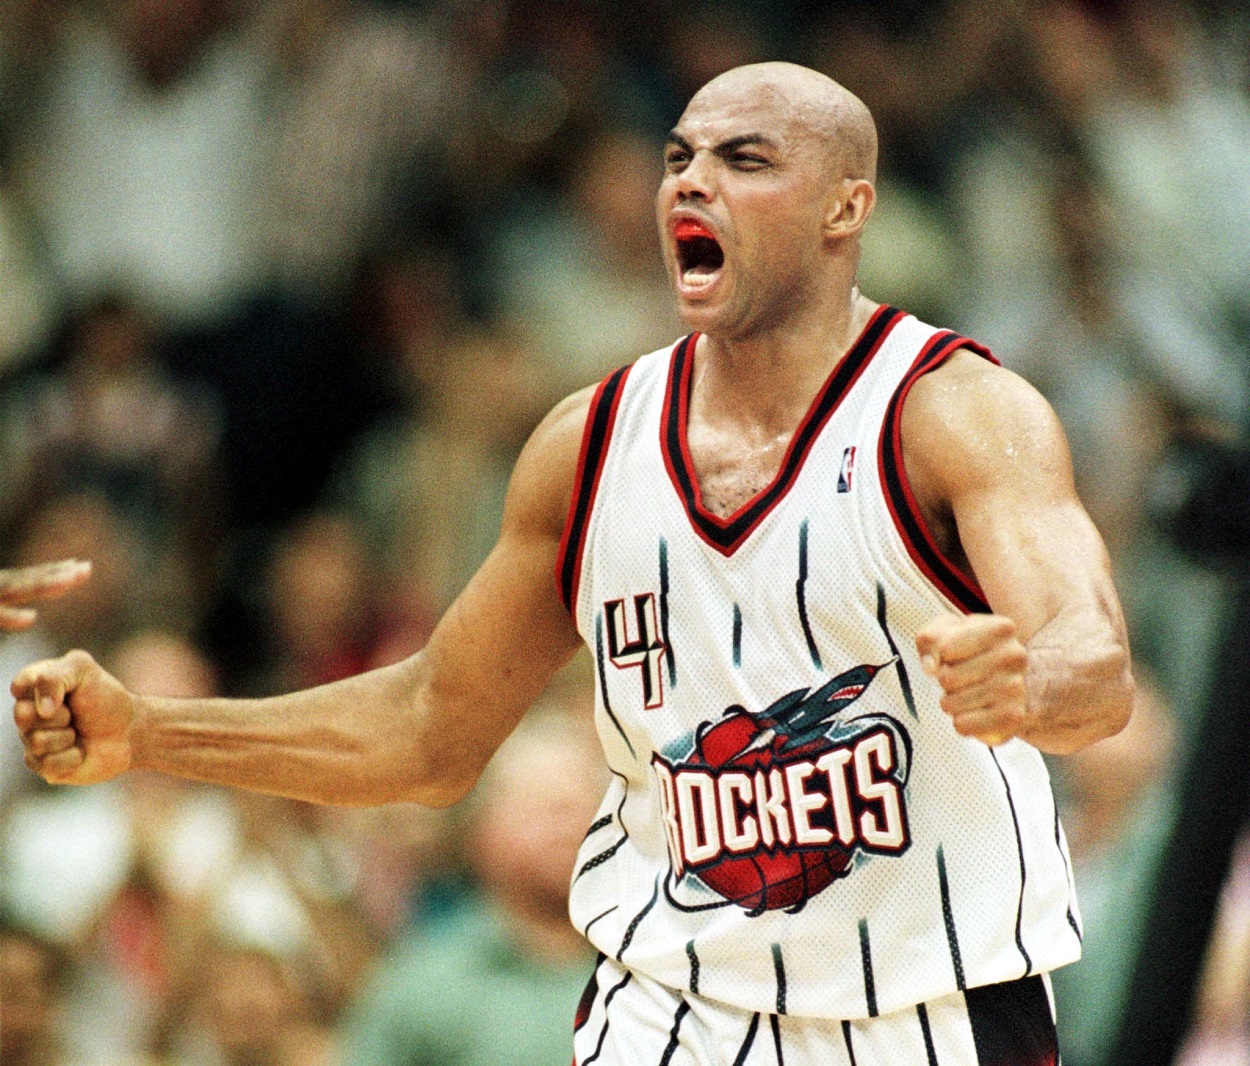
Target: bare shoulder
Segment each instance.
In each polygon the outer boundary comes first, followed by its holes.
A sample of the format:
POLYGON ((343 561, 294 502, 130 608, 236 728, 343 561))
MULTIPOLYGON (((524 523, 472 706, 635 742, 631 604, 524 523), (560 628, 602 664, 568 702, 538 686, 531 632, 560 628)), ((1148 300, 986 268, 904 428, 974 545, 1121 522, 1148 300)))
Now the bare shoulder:
POLYGON ((1010 484, 1034 486, 1049 484, 1054 491, 1071 491, 1071 460, 1063 430, 1051 406, 1035 388, 1018 375, 962 348, 941 366, 920 378, 911 389, 902 412, 902 437, 907 470, 918 496, 938 494, 947 502, 962 489, 1010 484))
POLYGON ((585 422, 595 391, 595 386, 590 386, 567 397, 554 406, 535 429, 523 449, 514 469, 505 507, 504 526, 517 532, 528 531, 559 537, 562 533, 575 480, 585 422))

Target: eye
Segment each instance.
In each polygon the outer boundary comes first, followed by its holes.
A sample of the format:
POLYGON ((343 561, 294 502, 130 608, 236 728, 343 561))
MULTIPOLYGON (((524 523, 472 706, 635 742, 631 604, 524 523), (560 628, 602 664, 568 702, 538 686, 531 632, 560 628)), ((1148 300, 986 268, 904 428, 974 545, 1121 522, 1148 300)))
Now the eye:
POLYGON ((680 169, 689 162, 690 155, 686 150, 679 148, 671 148, 665 152, 665 166, 667 170, 672 171, 680 169))
POLYGON ((730 157, 730 162, 736 169, 745 170, 755 170, 762 169, 770 165, 768 159, 755 153, 746 151, 734 151, 730 157))

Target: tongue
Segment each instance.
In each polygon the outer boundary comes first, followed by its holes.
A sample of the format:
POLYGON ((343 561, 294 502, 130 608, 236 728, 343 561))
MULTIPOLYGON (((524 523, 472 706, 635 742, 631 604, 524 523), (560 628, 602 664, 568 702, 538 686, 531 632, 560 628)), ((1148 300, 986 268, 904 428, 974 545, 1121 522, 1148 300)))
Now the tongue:
POLYGON ((715 240, 714 236, 708 227, 699 221, 692 219, 680 219, 674 225, 673 232, 677 240, 686 240, 698 238, 705 238, 715 240))

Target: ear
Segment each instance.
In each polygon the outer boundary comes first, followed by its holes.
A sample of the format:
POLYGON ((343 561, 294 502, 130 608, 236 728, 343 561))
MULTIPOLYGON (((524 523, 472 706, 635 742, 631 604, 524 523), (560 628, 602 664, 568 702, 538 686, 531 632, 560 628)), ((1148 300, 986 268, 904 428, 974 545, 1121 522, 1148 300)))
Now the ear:
POLYGON ((847 179, 841 182, 824 217, 822 229, 826 238, 840 239, 856 235, 862 230, 874 208, 876 196, 874 186, 865 179, 847 179))

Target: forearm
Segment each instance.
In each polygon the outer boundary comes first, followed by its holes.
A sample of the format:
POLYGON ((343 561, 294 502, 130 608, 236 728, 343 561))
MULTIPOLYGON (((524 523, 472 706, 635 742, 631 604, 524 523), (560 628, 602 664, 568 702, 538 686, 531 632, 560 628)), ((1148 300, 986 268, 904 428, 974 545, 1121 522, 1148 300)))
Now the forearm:
POLYGON ((132 767, 194 780, 276 794, 319 803, 356 806, 408 799, 439 806, 457 797, 447 795, 421 737, 421 664, 418 658, 313 689, 264 699, 177 699, 135 696, 135 715, 131 728, 132 767))
POLYGON ((1025 643, 1028 655, 1025 680, 1029 727, 1021 736, 1040 750, 1052 754, 1069 754, 1118 732, 1128 723, 1135 694, 1126 634, 1117 609, 1103 605, 1090 605, 1062 611, 1025 643))

